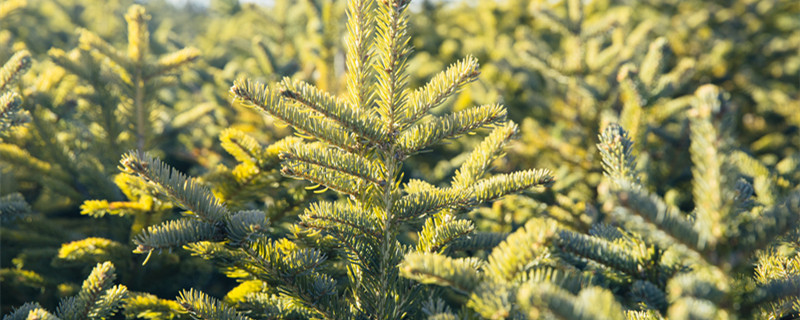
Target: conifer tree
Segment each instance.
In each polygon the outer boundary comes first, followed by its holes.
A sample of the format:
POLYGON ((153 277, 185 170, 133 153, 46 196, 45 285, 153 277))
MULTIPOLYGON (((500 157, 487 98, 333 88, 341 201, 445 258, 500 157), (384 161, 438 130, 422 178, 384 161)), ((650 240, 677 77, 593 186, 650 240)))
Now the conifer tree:
POLYGON ((172 75, 179 68, 197 59, 199 52, 191 47, 158 57, 151 55, 149 32, 147 28, 149 17, 143 7, 136 5, 129 8, 126 18, 128 25, 128 52, 121 52, 92 31, 79 29, 80 47, 69 52, 56 48, 49 50, 49 57, 59 68, 48 63, 44 65, 37 82, 30 88, 29 101, 32 120, 27 131, 2 142, 3 148, 9 150, 1 161, 18 169, 18 179, 33 180, 39 185, 55 192, 45 209, 51 210, 77 204, 91 196, 117 200, 120 195, 108 177, 113 171, 118 156, 131 147, 140 149, 158 147, 154 140, 157 133, 167 134, 154 129, 153 125, 171 130, 181 130, 155 120, 168 110, 164 107, 158 107, 157 89, 176 82, 172 75), (82 79, 78 82, 64 74, 64 70, 82 79), (61 91, 52 95, 48 90, 61 91))
POLYGON ((113 139, 113 145, 120 144, 117 140, 124 129, 126 123, 132 123, 136 149, 143 151, 151 147, 151 141, 155 132, 150 127, 153 122, 152 107, 155 98, 154 91, 165 84, 163 76, 198 58, 200 52, 191 47, 157 57, 151 57, 148 24, 150 17, 142 6, 132 5, 124 16, 128 26, 127 54, 121 52, 89 30, 79 30, 81 51, 76 51, 68 54, 60 49, 52 49, 49 53, 56 63, 92 83, 93 87, 107 92, 98 92, 96 96, 89 96, 102 110, 102 125, 109 139, 113 139), (100 74, 100 70, 90 71, 80 65, 94 58, 93 64, 100 68, 103 63, 101 59, 90 57, 94 53, 108 61, 108 65, 114 72, 110 74, 100 74), (126 100, 104 106, 101 102, 113 102, 105 100, 113 96, 109 91, 115 88, 123 92, 126 100), (118 119, 115 113, 120 103, 126 105, 124 118, 118 119), (103 86, 101 81, 111 81, 117 86, 111 87, 103 86))
MULTIPOLYGON (((26 49, 14 53, 13 48, 7 43, 2 43, 3 48, 0 48, 0 62, 10 55, 0 68, 0 143, 7 133, 15 127, 30 121, 30 114, 23 107, 23 102, 19 93, 13 90, 15 81, 31 67, 33 61, 30 54, 26 49)), ((8 193, 2 186, 8 183, 2 177, 7 169, 0 168, 0 221, 7 222, 25 215, 31 212, 30 206, 19 192, 8 193)), ((8 18, 15 12, 25 7, 27 3, 22 0, 0 2, 0 22, 8 18)), ((6 154, 20 151, 13 148, 4 147, 0 153, 0 157, 5 157, 6 154)), ((0 42, 5 42, 2 38, 9 36, 0 29, 0 42)))
MULTIPOLYGON (((669 157, 678 153, 665 151, 682 147, 681 114, 689 105, 690 97, 688 84, 693 72, 693 60, 687 57, 675 57, 671 52, 671 43, 653 32, 658 22, 637 19, 637 13, 629 5, 613 1, 566 1, 548 2, 520 0, 498 2, 490 1, 480 2, 474 6, 463 5, 457 10, 431 4, 437 11, 423 14, 430 23, 421 27, 424 32, 433 28, 438 41, 423 42, 436 48, 427 50, 440 54, 436 58, 420 54, 418 60, 447 60, 456 52, 475 52, 485 63, 482 86, 487 90, 473 90, 453 106, 458 108, 471 100, 480 101, 500 96, 512 115, 521 118, 521 144, 517 144, 503 165, 512 168, 540 165, 552 168, 560 178, 547 193, 530 197, 511 197, 474 213, 484 227, 503 232, 509 232, 525 224, 526 219, 542 214, 550 216, 573 228, 587 231, 603 215, 594 205, 602 178, 599 162, 592 161, 596 130, 610 122, 619 122, 629 127, 639 141, 638 148, 669 157)), ((685 157, 649 166, 648 151, 641 156, 642 179, 666 187, 674 187, 668 175, 670 165, 683 161, 685 157)), ((444 156, 436 167, 417 166, 423 175, 446 176, 456 167, 444 156)), ((463 150, 452 146, 449 150, 463 150)))
MULTIPOLYGON (((194 48, 159 58, 147 53, 139 65, 131 61, 115 61, 101 54, 118 53, 115 48, 85 28, 82 33, 82 47, 67 54, 59 49, 51 49, 52 58, 63 58, 64 70, 44 58, 36 64, 19 91, 25 93, 25 107, 32 115, 29 122, 15 130, 4 132, 0 138, 1 192, 3 259, 1 273, 3 280, 3 306, 9 308, 12 303, 35 295, 44 306, 56 303, 55 298, 76 292, 80 280, 77 272, 100 262, 111 261, 119 268, 122 280, 138 289, 144 282, 131 254, 130 237, 148 226, 159 223, 172 214, 172 204, 154 196, 145 183, 123 176, 112 179, 108 176, 126 146, 135 146, 126 107, 135 105, 133 90, 124 91, 134 70, 144 70, 144 83, 153 91, 142 95, 141 103, 157 106, 158 97, 154 89, 175 82, 173 75, 177 69, 198 56, 194 48), (97 197, 105 200, 92 203, 97 211, 85 210, 97 216, 108 213, 133 216, 129 225, 115 221, 87 221, 78 219, 77 202, 89 197, 97 197), (11 221, 16 215, 37 212, 23 220, 11 221), (67 75, 65 69, 76 74, 67 75), (21 191, 6 195, 10 191, 21 191)), ((17 54, 2 71, 0 90, 14 89, 10 81, 31 65, 31 57, 26 50, 17 54)), ((186 253, 183 263, 173 255, 152 265, 161 267, 161 272, 173 272, 181 267, 198 269, 197 258, 191 259, 186 253)), ((146 29, 143 7, 135 6, 129 15, 132 30, 146 29)), ((2 96, 14 106, 20 106, 19 95, 2 96)), ((164 282, 163 288, 183 285, 178 282, 164 282)), ((181 277, 169 276, 173 280, 192 277, 187 275, 181 277)), ((165 107, 157 107, 153 111, 164 112, 165 107)), ((152 291, 161 293, 160 289, 149 286, 152 291)), ((137 40, 149 43, 147 36, 137 40)))
POLYGON ((664 315, 671 319, 742 317, 763 318, 783 318, 798 314, 797 302, 800 298, 800 283, 796 263, 797 253, 785 254, 780 248, 797 242, 796 231, 800 225, 797 190, 747 153, 733 148, 732 141, 736 110, 728 103, 719 89, 711 84, 697 89, 690 116, 691 130, 692 190, 695 206, 691 215, 684 214, 638 184, 630 141, 625 131, 618 127, 607 128, 600 146, 606 169, 612 183, 618 207, 612 214, 623 227, 641 235, 649 242, 673 252, 691 268, 669 280, 663 294, 670 303, 664 315))
MULTIPOLYGON (((18 94, 11 90, 13 80, 18 77, 28 69, 32 63, 32 59, 27 51, 20 51, 12 56, 0 69, 0 135, 4 135, 9 129, 27 122, 28 113, 22 109, 22 100, 18 94)), ((0 221, 6 222, 30 212, 30 207, 23 197, 20 193, 13 193, 9 194, 0 194, 0 221)), ((11 11, 10 7, 5 9, 0 9, 0 19, 4 15, 5 11, 11 11)))
POLYGON ((4 132, 12 127, 20 125, 27 122, 26 115, 22 108, 22 100, 17 93, 11 90, 13 81, 28 69, 30 68, 32 61, 30 54, 26 51, 20 51, 13 55, 0 69, 0 133, 4 132))
MULTIPOLYGON (((681 90, 693 72, 694 61, 690 58, 678 59, 671 55, 671 45, 666 39, 653 37, 654 21, 633 19, 633 12, 631 7, 609 1, 587 3, 582 1, 565 1, 553 4, 530 3, 531 13, 535 19, 523 41, 513 43, 520 58, 512 58, 515 64, 538 72, 544 83, 540 89, 556 93, 545 96, 546 113, 540 117, 526 119, 522 127, 533 132, 522 140, 536 147, 522 154, 547 163, 554 162, 570 174, 562 180, 573 182, 569 187, 562 185, 553 188, 569 195, 557 204, 573 215, 581 214, 582 202, 594 200, 586 197, 595 192, 594 184, 599 182, 597 162, 590 159, 595 141, 583 137, 593 137, 606 123, 619 122, 627 128, 638 142, 639 150, 656 150, 660 148, 673 148, 680 131, 667 129, 665 124, 679 121, 680 115, 689 105, 689 95, 681 90), (653 143, 645 137, 652 134, 661 139, 653 143), (547 139, 532 138, 537 136, 552 137, 547 139)), ((643 168, 656 169, 648 165, 649 153, 643 153, 640 159, 643 168)), ((651 170, 642 170, 642 179, 647 182, 651 177, 651 170)), ((666 178, 656 175, 652 180, 657 183, 666 178)), ((665 171, 652 170, 652 174, 661 174, 665 171)))
POLYGON ((627 131, 617 124, 609 125, 600 136, 599 148, 613 195, 612 224, 596 224, 587 235, 561 227, 552 220, 534 219, 495 248, 480 273, 474 270, 472 258, 455 259, 440 255, 412 254, 401 268, 405 276, 446 287, 470 298, 467 305, 487 318, 507 318, 626 319, 776 319, 797 316, 800 297, 796 245, 800 211, 797 191, 752 157, 730 145, 734 111, 716 87, 709 85, 697 89, 691 113, 691 152, 695 208, 691 214, 685 214, 648 190, 640 181, 634 145, 627 131))
MULTIPOLYGON (((321 188, 333 190, 345 197, 336 201, 322 200, 309 205, 292 229, 292 237, 271 238, 265 212, 248 210, 232 212, 203 186, 152 157, 138 152, 129 153, 122 160, 123 169, 150 182, 191 213, 190 217, 149 228, 136 238, 137 251, 147 253, 186 245, 195 253, 213 260, 225 268, 229 276, 262 282, 262 288, 243 297, 240 303, 261 312, 283 311, 288 303, 297 314, 330 319, 349 318, 393 319, 419 317, 424 288, 400 276, 398 266, 408 251, 439 252, 452 247, 464 250, 483 247, 495 240, 495 236, 474 233, 472 223, 462 217, 466 210, 509 194, 550 184, 553 180, 546 170, 530 170, 486 176, 491 163, 501 155, 503 147, 516 133, 516 125, 506 120, 504 107, 495 104, 480 106, 441 116, 430 115, 431 110, 478 76, 478 61, 469 57, 453 65, 422 88, 412 91, 407 88, 407 58, 411 51, 407 30, 409 1, 355 1, 348 1, 347 73, 348 87, 346 98, 336 98, 304 82, 287 79, 276 85, 259 84, 249 80, 238 80, 231 89, 236 99, 262 111, 293 127, 304 140, 292 139, 281 154, 283 174, 312 182, 321 188), (473 132, 487 126, 494 129, 463 165, 449 187, 436 187, 419 179, 402 184, 402 161, 437 143, 473 132), (414 230, 422 223, 418 243, 401 243, 401 235, 414 230)), ((188 292, 179 299, 184 308, 200 317, 241 318, 227 306, 201 294, 188 292)))
MULTIPOLYGON (((0 88, 0 104, 29 111, 31 117, 6 117, 8 108, 0 110, 0 224, 2 311, 32 299, 7 318, 32 318, 259 319, 263 318, 600 319, 792 319, 800 316, 797 187, 800 177, 797 131, 800 5, 794 0, 679 1, 481 1, 461 4, 425 1, 421 10, 409 10, 407 1, 278 1, 269 9, 227 0, 213 1, 206 17, 190 16, 197 6, 180 13, 163 2, 148 2, 148 11, 161 26, 140 27, 137 38, 153 33, 143 63, 135 64, 126 50, 125 20, 118 18, 134 0, 98 6, 90 0, 0 0, 0 63, 26 49, 37 61, 19 84, 0 88), (57 299, 82 291, 78 278, 98 262, 108 278, 110 268, 101 261, 111 261, 128 289, 100 308, 82 293, 56 310, 57 299), (133 82, 137 72, 159 67, 159 57, 192 44, 203 50, 204 61, 183 56, 195 65, 133 82), (224 294, 231 282, 205 276, 212 266, 198 259, 208 259, 239 285, 224 294), (491 175, 534 166, 554 168, 554 174, 533 170, 491 175), (136 148, 122 157, 122 174, 111 175, 121 152, 136 148), (100 219, 60 219, 79 211, 100 219), (251 108, 228 108, 230 83, 234 100, 251 108), (137 109, 151 114, 137 124, 137 109), (80 28, 81 40, 63 32, 80 28), (519 127, 505 119, 523 119, 519 127)), ((143 22, 148 15, 134 5, 129 20, 143 22)))
POLYGON ((3 320, 42 319, 57 320, 62 319, 66 320, 71 319, 107 319, 115 314, 119 309, 123 300, 128 296, 127 288, 123 285, 113 285, 116 278, 116 271, 113 264, 107 262, 98 264, 83 283, 80 292, 74 296, 62 299, 56 312, 52 313, 43 308, 37 303, 28 303, 19 307, 11 313, 3 317, 3 320))

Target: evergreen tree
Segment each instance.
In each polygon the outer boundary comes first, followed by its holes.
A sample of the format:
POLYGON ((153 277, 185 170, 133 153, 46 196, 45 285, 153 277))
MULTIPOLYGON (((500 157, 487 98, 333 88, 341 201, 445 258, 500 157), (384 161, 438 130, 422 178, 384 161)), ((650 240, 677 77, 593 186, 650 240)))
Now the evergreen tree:
MULTIPOLYGON (((11 90, 13 80, 26 71, 30 66, 32 62, 30 55, 27 51, 20 51, 12 56, 0 69, 0 135, 4 135, 6 131, 10 130, 28 121, 28 113, 22 109, 22 100, 18 94, 11 90)), ((20 193, 13 193, 9 194, 0 194, 0 221, 6 222, 30 212, 30 207, 23 197, 20 193)), ((14 152, 20 150, 6 149, 5 152, 14 152)), ((1 8, 0 12, 4 12, 1 8)), ((0 155, 4 152, 0 151, 0 155)))
MULTIPOLYGON (((130 111, 126 106, 156 104, 157 95, 153 92, 136 96, 131 74, 144 70, 140 83, 152 90, 171 82, 171 74, 181 66, 197 58, 196 49, 188 49, 156 59, 149 54, 139 63, 134 62, 89 30, 80 30, 82 47, 68 54, 59 49, 51 49, 51 57, 63 65, 63 69, 46 60, 36 64, 31 74, 19 87, 26 94, 25 105, 17 94, 3 95, 3 105, 8 100, 10 107, 23 107, 32 114, 29 122, 0 135, 1 192, 0 211, 2 215, 2 253, 3 305, 6 309, 35 295, 44 307, 52 306, 59 298, 80 290, 78 274, 98 263, 112 260, 121 272, 121 279, 136 289, 147 282, 140 276, 140 269, 131 254, 130 238, 147 226, 161 222, 172 213, 172 205, 156 198, 144 183, 122 176, 112 179, 109 175, 126 143, 131 147, 135 145, 130 111), (83 210, 98 216, 109 212, 134 217, 131 225, 118 220, 94 222, 76 218, 79 214, 76 202, 92 196, 106 199, 95 203, 107 211, 83 210), (33 213, 25 219, 12 220, 16 215, 33 213), (132 202, 118 202, 123 194, 132 202), (72 77, 65 74, 65 69, 75 73, 72 77), (83 87, 78 83, 79 78, 87 83, 83 87), (113 60, 105 55, 115 55, 113 60), (20 191, 6 195, 10 191, 20 191)), ((0 92, 13 87, 10 81, 32 65, 31 55, 25 49, 14 56, 0 73, 0 92)), ((128 16, 130 31, 139 35, 131 38, 141 46, 150 42, 147 36, 146 14, 141 6, 130 7, 128 16)), ((156 263, 163 276, 181 269, 196 269, 199 274, 208 274, 212 268, 198 265, 196 257, 181 264, 175 255, 156 263)), ((162 282, 163 287, 149 285, 148 289, 157 292, 183 287, 192 276, 171 277, 174 282, 162 282)), ((2 124, 17 124, 19 118, 10 118, 2 124)), ((150 274, 158 278, 158 271, 150 274)), ((141 48, 129 51, 142 52, 141 48)), ((154 134, 149 128, 148 137, 154 134)))
POLYGON ((652 0, 422 2, 418 11, 405 0, 277 1, 270 7, 216 0, 208 8, 190 5, 180 10, 158 0, 142 5, 120 0, 100 6, 91 0, 0 0, 0 62, 6 62, 0 70, 0 275, 3 311, 7 318, 288 319, 480 319, 792 319, 800 316, 798 191, 800 160, 796 135, 800 57, 800 5, 794 0, 737 0, 728 2, 652 0), (111 284, 116 270, 124 286, 111 284), (536 165, 554 169, 547 170, 518 170, 536 165), (79 282, 96 265, 84 287, 79 282), (78 212, 98 219, 76 219, 78 212))
MULTIPOLYGON (((149 156, 136 152, 126 155, 121 163, 125 170, 153 183, 191 213, 192 217, 151 227, 136 238, 137 252, 148 252, 187 245, 195 253, 213 260, 225 268, 230 276, 263 282, 260 290, 244 297, 242 303, 270 313, 289 303, 297 313, 326 318, 364 318, 389 319, 418 317, 423 288, 399 276, 398 267, 407 251, 442 252, 460 241, 462 251, 484 246, 497 237, 474 233, 472 223, 462 218, 465 210, 508 194, 551 184, 553 178, 544 170, 529 170, 486 177, 487 170, 516 132, 516 125, 505 120, 505 110, 499 105, 485 105, 442 116, 428 115, 431 110, 478 76, 477 61, 471 57, 453 65, 422 88, 412 91, 406 88, 406 62, 410 50, 406 28, 408 1, 349 1, 348 6, 348 91, 345 99, 334 97, 306 83, 287 79, 276 85, 261 85, 248 80, 237 81, 231 90, 238 99, 288 124, 310 142, 293 139, 281 154, 283 173, 335 191, 345 197, 337 201, 322 200, 309 206, 292 229, 294 241, 286 237, 274 238, 270 236, 265 214, 259 211, 231 211, 202 186, 149 156), (486 126, 495 128, 473 153, 447 188, 439 188, 419 180, 411 180, 402 187, 402 161, 434 144, 472 132, 486 126), (423 222, 416 244, 400 242, 401 235, 415 230, 423 222)), ((185 308, 199 317, 236 316, 222 309, 190 307, 200 305, 219 305, 201 294, 188 293, 180 298, 185 308)))
MULTIPOLYGON (((599 148, 614 200, 610 224, 596 224, 587 235, 561 227, 552 220, 532 219, 525 227, 513 233, 493 250, 480 272, 475 271, 470 258, 454 259, 444 256, 428 254, 410 256, 402 268, 404 276, 443 286, 469 297, 468 305, 486 318, 651 319, 775 319, 790 318, 799 314, 800 288, 796 234, 800 226, 797 188, 780 189, 780 180, 762 164, 745 153, 730 148, 734 112, 717 87, 708 84, 697 90, 691 115, 691 152, 695 209, 687 215, 650 192, 640 182, 633 142, 626 130, 616 124, 609 125, 600 136, 599 148)), ((453 313, 441 312, 440 316, 455 317, 453 313)))
POLYGON ((47 319, 51 320, 66 319, 107 319, 117 312, 122 302, 128 295, 127 288, 123 285, 113 285, 116 278, 116 271, 113 264, 106 262, 97 265, 85 281, 77 295, 62 299, 56 312, 52 313, 43 308, 37 303, 28 303, 21 306, 9 314, 3 317, 4 320, 31 319, 47 319))

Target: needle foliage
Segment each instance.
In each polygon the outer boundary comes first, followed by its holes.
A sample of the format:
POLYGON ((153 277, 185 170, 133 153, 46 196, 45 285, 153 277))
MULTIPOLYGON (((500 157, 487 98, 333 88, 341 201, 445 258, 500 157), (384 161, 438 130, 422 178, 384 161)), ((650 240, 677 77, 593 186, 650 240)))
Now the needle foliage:
POLYGON ((797 108, 800 104, 800 6, 796 0, 495 1, 323 0, 275 1, 265 6, 231 0, 212 0, 207 7, 189 4, 179 9, 163 1, 114 0, 102 6, 91 0, 0 0, 0 274, 4 319, 674 319, 794 319, 800 317, 800 144, 797 108))

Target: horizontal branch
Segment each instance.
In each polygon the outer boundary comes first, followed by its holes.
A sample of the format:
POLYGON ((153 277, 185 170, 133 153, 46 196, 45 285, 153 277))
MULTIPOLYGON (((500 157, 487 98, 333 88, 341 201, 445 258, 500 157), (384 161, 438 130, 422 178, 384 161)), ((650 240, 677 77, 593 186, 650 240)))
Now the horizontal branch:
POLYGON ((338 149, 327 148, 318 144, 312 144, 298 143, 289 146, 288 150, 280 155, 281 159, 285 161, 298 161, 332 170, 373 183, 376 187, 383 187, 387 182, 383 175, 383 171, 378 163, 373 162, 361 156, 343 151, 338 149))
POLYGON ((220 224, 214 224, 198 220, 180 219, 165 222, 159 225, 154 225, 149 227, 133 239, 137 247, 134 252, 141 253, 164 249, 178 248, 193 242, 204 241, 222 241, 220 224))
POLYGON ((474 131, 485 126, 506 121, 507 112, 505 108, 497 104, 475 107, 433 119, 427 122, 415 125, 402 132, 398 138, 398 142, 403 151, 406 155, 414 153, 431 145, 441 142, 442 140, 455 138, 474 131))
POLYGON ((355 134, 349 132, 343 127, 334 121, 326 118, 313 116, 311 109, 288 106, 280 95, 274 89, 262 84, 246 80, 237 80, 231 88, 231 91, 237 99, 248 105, 254 106, 273 117, 292 126, 300 135, 310 138, 314 138, 355 153, 357 149, 358 140, 355 134))
POLYGON ((142 152, 132 151, 122 157, 121 163, 123 171, 132 174, 137 174, 148 182, 159 187, 167 195, 173 199, 182 207, 190 211, 202 220, 211 223, 222 221, 228 215, 228 211, 212 193, 207 187, 201 185, 191 178, 162 162, 142 152))
POLYGON ((352 132, 376 144, 381 143, 386 136, 379 128, 379 119, 375 117, 366 109, 359 108, 348 104, 320 90, 313 86, 301 81, 295 81, 285 78, 282 83, 281 95, 286 98, 302 106, 315 111, 352 132))
POLYGON ((467 159, 456 172, 452 184, 453 187, 469 187, 482 178, 493 161, 501 155, 505 146, 513 137, 517 131, 517 126, 513 122, 509 122, 504 125, 496 127, 470 154, 467 159))
POLYGON ((533 169, 504 174, 497 175, 478 181, 473 187, 474 193, 476 198, 479 203, 494 201, 506 195, 512 194, 536 187, 549 187, 555 181, 554 178, 547 169, 533 169))
POLYGON ((471 56, 453 64, 446 70, 436 75, 424 86, 410 94, 408 104, 410 105, 406 111, 408 114, 405 119, 409 125, 412 124, 426 115, 429 110, 441 104, 449 97, 456 93, 467 84, 476 80, 480 73, 478 70, 479 65, 477 59, 471 56))

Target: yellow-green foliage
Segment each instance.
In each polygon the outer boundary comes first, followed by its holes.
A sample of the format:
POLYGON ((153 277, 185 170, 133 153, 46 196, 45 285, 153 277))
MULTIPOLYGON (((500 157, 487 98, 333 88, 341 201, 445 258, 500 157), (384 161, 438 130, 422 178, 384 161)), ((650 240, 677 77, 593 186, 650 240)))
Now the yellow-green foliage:
POLYGON ((116 278, 116 268, 109 262, 96 265, 81 287, 77 295, 62 299, 56 312, 51 314, 37 303, 26 303, 4 317, 5 319, 104 319, 113 316, 123 303, 128 294, 127 288, 123 285, 113 285, 116 278))
MULTIPOLYGON (((126 173, 139 175, 189 212, 191 218, 176 220, 150 227, 135 239, 138 252, 145 253, 182 246, 224 267, 228 276, 262 281, 265 286, 280 288, 276 298, 253 300, 256 310, 282 310, 286 300, 294 302, 297 314, 330 319, 359 317, 392 318, 418 316, 421 289, 399 276, 397 266, 404 258, 405 245, 398 240, 413 234, 419 221, 426 223, 418 235, 418 251, 437 254, 453 247, 464 250, 483 246, 471 244, 472 223, 457 216, 469 208, 535 187, 549 186, 553 180, 546 170, 530 170, 487 176, 488 166, 501 155, 504 144, 516 133, 516 125, 505 120, 505 108, 494 103, 439 116, 429 113, 477 75, 477 60, 469 58, 452 66, 416 92, 407 89, 408 24, 408 1, 377 3, 351 0, 348 4, 350 37, 347 42, 349 64, 347 99, 338 98, 304 82, 286 79, 279 85, 264 85, 246 79, 235 82, 231 90, 237 99, 293 127, 302 139, 283 140, 279 156, 282 174, 310 182, 343 195, 338 201, 318 201, 304 211, 289 238, 270 231, 266 213, 258 210, 233 210, 196 181, 142 152, 131 152, 120 161, 126 173), (424 186, 423 181, 402 188, 402 161, 442 141, 477 132, 484 127, 494 127, 486 142, 470 154, 451 187, 424 186), (337 291, 349 292, 345 297, 338 296, 337 291), (369 37, 373 31, 384 37, 369 37)), ((239 132, 227 131, 223 138, 225 148, 255 174, 271 162, 269 148, 264 152, 255 141, 239 132)), ((177 298, 185 309, 197 317, 224 318, 245 318, 229 306, 202 293, 188 291, 177 298)), ((473 258, 472 263, 456 265, 477 267, 479 260, 473 258)))
POLYGON ((309 318, 362 319, 791 319, 800 316, 799 212, 800 154, 800 2, 793 0, 676 1, 560 0, 453 1, 351 0, 270 1, 266 6, 232 0, 211 0, 209 6, 175 7, 166 1, 0 0, 0 213, 2 312, 9 318, 105 318, 122 308, 115 317, 154 319, 305 319, 309 318), (79 285, 98 262, 98 272, 108 275, 112 261, 124 286, 106 292, 112 300, 90 298, 100 291, 79 285), (75 311, 69 305, 108 301, 91 315, 75 311))
MULTIPOLYGON (((56 210, 76 205, 86 198, 95 197, 118 199, 120 195, 107 177, 112 173, 119 156, 129 148, 147 149, 167 147, 165 143, 153 143, 155 135, 166 135, 182 130, 166 118, 178 114, 159 99, 157 92, 166 86, 176 83, 175 73, 182 66, 197 59, 199 52, 193 48, 185 48, 172 52, 156 55, 155 48, 151 50, 148 23, 149 17, 142 6, 131 6, 126 16, 128 38, 126 52, 120 50, 94 32, 76 25, 78 48, 66 51, 61 48, 50 48, 47 57, 42 56, 41 63, 34 66, 35 78, 21 86, 23 94, 29 96, 26 109, 31 112, 32 124, 3 138, 3 146, 25 149, 28 154, 14 162, 2 161, 13 168, 22 169, 42 161, 51 164, 59 173, 17 171, 10 175, 21 182, 27 182, 12 189, 24 193, 36 207, 47 210, 56 210), (43 187, 53 191, 38 196, 36 189, 43 187), (95 189, 87 186, 103 186, 95 189)), ((44 1, 39 6, 31 9, 42 14, 52 14, 51 10, 69 11, 64 8, 53 8, 51 3, 44 1)))
MULTIPOLYGON (((14 54, 0 69, 0 135, 5 135, 7 131, 12 130, 29 121, 27 112, 22 109, 22 100, 16 92, 11 91, 15 78, 19 77, 31 66, 32 62, 29 52, 24 50, 14 54)), ((8 221, 30 212, 30 207, 20 193, 10 193, 0 198, 0 220, 8 221)), ((26 152, 15 146, 3 144, 0 147, 5 158, 16 158, 20 160, 26 156, 26 152)), ((11 11, 22 6, 25 2, 12 2, 0 7, 0 17, 9 15, 11 11)), ((49 164, 41 162, 33 162, 32 167, 39 169, 41 174, 49 170, 49 164)), ((0 174, 7 170, 0 169, 0 174)))

